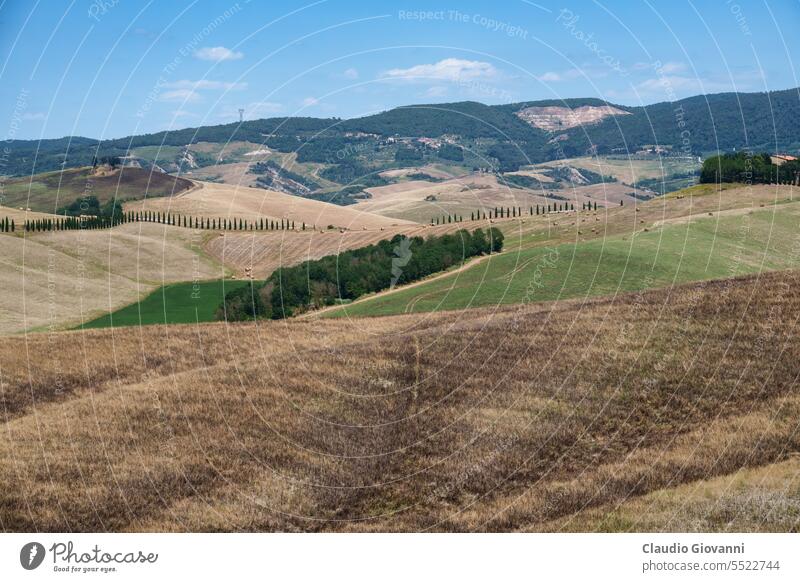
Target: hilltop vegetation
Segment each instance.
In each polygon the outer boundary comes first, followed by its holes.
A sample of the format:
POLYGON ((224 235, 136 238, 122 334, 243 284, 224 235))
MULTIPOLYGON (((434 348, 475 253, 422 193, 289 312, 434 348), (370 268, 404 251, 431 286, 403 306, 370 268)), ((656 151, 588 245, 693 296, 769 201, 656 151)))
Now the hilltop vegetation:
POLYGON ((800 174, 800 160, 788 161, 780 165, 773 164, 770 154, 766 153, 753 154, 746 152, 738 152, 709 157, 704 161, 700 176, 700 183, 746 183, 753 184, 790 183, 795 184, 800 174))

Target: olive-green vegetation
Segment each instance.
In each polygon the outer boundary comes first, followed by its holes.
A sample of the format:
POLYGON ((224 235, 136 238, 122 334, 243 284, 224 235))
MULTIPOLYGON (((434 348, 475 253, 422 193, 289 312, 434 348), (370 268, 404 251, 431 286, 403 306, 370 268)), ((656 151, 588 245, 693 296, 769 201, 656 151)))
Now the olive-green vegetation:
POLYGON ((217 308, 227 292, 247 286, 247 281, 221 279, 212 281, 189 282, 166 285, 154 291, 138 302, 85 323, 80 327, 87 328, 95 328, 163 324, 176 324, 214 321, 217 308))
POLYGON ((370 316, 454 309, 604 295, 774 270, 799 267, 796 224, 800 218, 800 203, 787 203, 772 208, 715 217, 703 216, 645 231, 640 229, 634 236, 618 235, 579 242, 548 245, 544 234, 506 241, 507 251, 460 272, 390 294, 369 299, 329 312, 328 316, 370 316))
POLYGON ((266 318, 280 319, 311 309, 331 305, 342 300, 353 300, 363 295, 421 279, 432 274, 462 263, 466 258, 502 251, 504 236, 496 227, 485 232, 481 229, 425 238, 399 235, 379 243, 306 262, 293 267, 280 268, 271 274, 265 282, 232 290, 226 295, 217 315, 218 319, 239 320, 266 318))

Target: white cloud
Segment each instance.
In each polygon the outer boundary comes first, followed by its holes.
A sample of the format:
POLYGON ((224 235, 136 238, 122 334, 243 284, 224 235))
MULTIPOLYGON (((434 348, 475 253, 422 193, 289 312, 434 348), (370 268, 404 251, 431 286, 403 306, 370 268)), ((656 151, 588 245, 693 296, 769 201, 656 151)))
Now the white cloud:
POLYGON ((662 67, 658 68, 659 73, 665 74, 676 73, 685 71, 687 69, 687 65, 685 63, 677 62, 668 62, 662 65, 662 67))
POLYGON ((354 68, 347 68, 343 73, 344 78, 352 80, 358 79, 359 75, 358 71, 354 68))
POLYGON ((171 112, 174 118, 189 117, 198 117, 198 115, 196 114, 183 109, 177 109, 171 112))
POLYGON ((222 46, 216 47, 203 47, 194 52, 194 56, 202 60, 217 62, 232 60, 237 60, 243 58, 243 53, 226 48, 222 46))
POLYGON ((164 101, 179 101, 194 102, 200 100, 201 97, 199 93, 191 89, 183 88, 185 89, 176 89, 164 92, 159 96, 159 100, 164 101))
POLYGON ((311 97, 306 97, 306 98, 302 100, 302 106, 304 107, 308 107, 316 105, 319 102, 317 98, 311 97))
POLYGON ((184 79, 164 84, 164 87, 175 89, 208 90, 242 90, 247 88, 247 83, 227 82, 204 80, 193 81, 184 79))
POLYGON ((40 121, 46 118, 45 114, 41 112, 27 112, 22 114, 22 120, 31 121, 40 121))
POLYGON ((432 86, 424 92, 423 96, 428 97, 444 97, 447 93, 447 88, 443 86, 432 86))
POLYGON ((600 78, 607 76, 607 71, 593 67, 589 65, 582 65, 581 68, 572 68, 559 72, 549 71, 535 78, 543 82, 558 82, 583 78, 587 78, 591 79, 600 78))
POLYGON ((562 76, 558 73, 550 71, 552 72, 547 72, 535 78, 540 81, 543 82, 558 82, 563 80, 562 76))
POLYGON ((432 64, 422 64, 403 69, 397 68, 388 70, 381 76, 386 79, 412 80, 429 80, 462 81, 496 77, 497 71, 493 65, 487 62, 475 61, 453 58, 448 58, 432 64))

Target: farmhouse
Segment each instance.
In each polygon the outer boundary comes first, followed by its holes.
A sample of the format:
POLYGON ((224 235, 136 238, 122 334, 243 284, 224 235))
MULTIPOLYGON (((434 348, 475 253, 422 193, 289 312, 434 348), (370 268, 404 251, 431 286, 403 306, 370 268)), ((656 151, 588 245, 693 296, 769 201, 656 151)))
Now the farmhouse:
POLYGON ((796 156, 785 154, 776 154, 771 156, 771 162, 776 165, 779 166, 789 161, 793 161, 798 160, 796 156))

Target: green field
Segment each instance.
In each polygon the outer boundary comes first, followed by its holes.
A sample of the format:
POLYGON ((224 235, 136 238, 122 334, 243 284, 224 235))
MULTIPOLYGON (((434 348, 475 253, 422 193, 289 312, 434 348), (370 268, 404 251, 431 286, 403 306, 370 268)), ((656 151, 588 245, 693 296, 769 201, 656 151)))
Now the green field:
POLYGON ((360 302, 325 314, 330 317, 388 315, 584 297, 661 287, 689 282, 744 275, 761 271, 800 267, 798 224, 800 220, 800 205, 792 203, 750 213, 709 217, 699 215, 690 222, 670 224, 631 236, 622 235, 576 243, 531 246, 531 240, 507 241, 505 251, 466 270, 406 290, 360 302))
POLYGON ((225 293, 248 284, 247 281, 222 280, 179 283, 164 286, 154 291, 140 301, 79 326, 85 329, 94 328, 164 324, 196 323, 214 321, 216 312, 223 300, 225 293))

